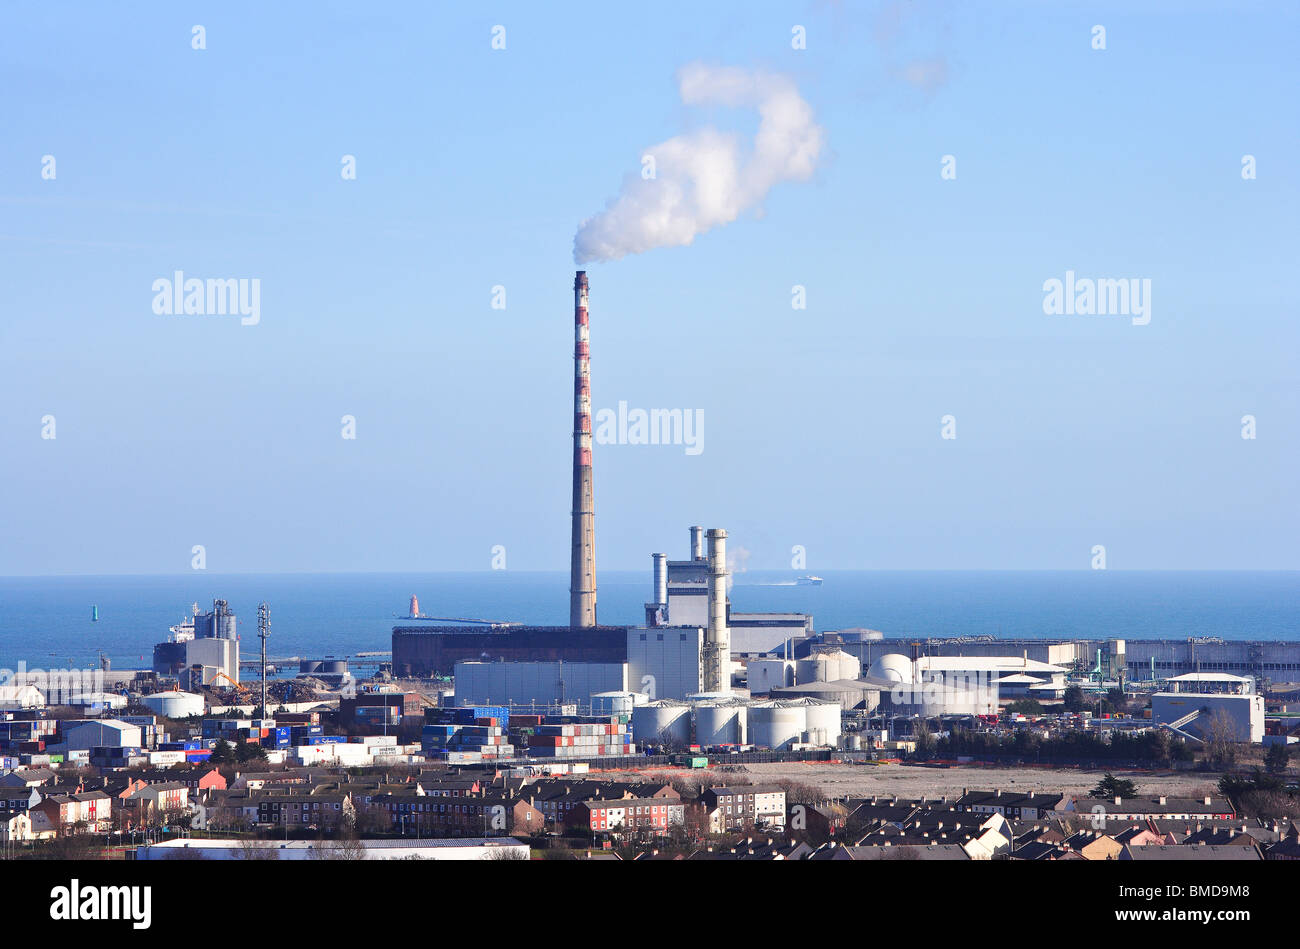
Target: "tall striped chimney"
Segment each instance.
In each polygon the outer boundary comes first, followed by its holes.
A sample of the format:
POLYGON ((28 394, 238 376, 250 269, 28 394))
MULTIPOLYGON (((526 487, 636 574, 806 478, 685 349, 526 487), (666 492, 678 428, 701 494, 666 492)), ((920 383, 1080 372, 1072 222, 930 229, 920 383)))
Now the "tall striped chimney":
POLYGON ((572 535, 570 601, 570 627, 592 627, 596 625, 596 591, 594 541, 594 506, 589 356, 588 281, 585 271, 577 271, 574 283, 575 313, 574 459, 573 464, 572 535))

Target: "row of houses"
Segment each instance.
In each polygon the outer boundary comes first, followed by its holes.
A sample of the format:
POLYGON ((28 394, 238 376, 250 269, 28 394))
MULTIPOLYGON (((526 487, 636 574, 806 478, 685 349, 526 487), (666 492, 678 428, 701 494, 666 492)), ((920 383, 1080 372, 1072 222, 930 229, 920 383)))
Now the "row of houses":
POLYGON ((74 774, 67 778, 55 770, 43 769, 16 769, 0 775, 0 839, 6 842, 46 839, 63 834, 82 832, 126 831, 159 825, 172 817, 190 815, 195 795, 210 788, 225 787, 225 780, 215 768, 128 773, 110 772, 97 777, 74 774))

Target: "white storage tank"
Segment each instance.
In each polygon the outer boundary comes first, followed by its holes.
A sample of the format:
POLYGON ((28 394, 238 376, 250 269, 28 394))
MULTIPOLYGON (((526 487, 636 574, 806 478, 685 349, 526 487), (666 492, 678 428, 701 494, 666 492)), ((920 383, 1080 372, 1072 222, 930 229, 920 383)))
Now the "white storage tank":
POLYGON ((806 739, 809 743, 825 746, 833 746, 838 743, 841 732, 841 708, 838 703, 818 701, 811 699, 804 699, 800 702, 805 706, 806 722, 806 739))
POLYGON ((774 750, 788 750, 790 745, 801 742, 807 729, 806 706, 786 702, 766 702, 752 705, 748 712, 749 737, 752 744, 774 750))
POLYGON ((706 746, 715 745, 747 744, 747 706, 741 703, 703 702, 695 707, 695 727, 696 743, 706 746))
POLYGON ((899 684, 909 684, 913 683, 915 676, 913 661, 903 655, 894 653, 883 655, 875 660, 867 673, 870 678, 887 681, 899 684))
POLYGON ((156 714, 170 718, 184 718, 204 713, 204 698, 200 695, 182 691, 164 691, 141 697, 141 703, 156 714))
POLYGON ((650 743, 684 747, 690 745, 691 705, 671 700, 661 700, 634 707, 631 714, 631 721, 633 738, 639 744, 650 743))
POLYGON ((861 664, 857 658, 841 650, 835 649, 818 652, 796 662, 795 674, 797 684, 858 679, 861 673, 861 664))
POLYGON ((615 715, 630 715, 636 706, 645 704, 650 700, 646 693, 613 691, 591 694, 591 703, 594 712, 615 715))

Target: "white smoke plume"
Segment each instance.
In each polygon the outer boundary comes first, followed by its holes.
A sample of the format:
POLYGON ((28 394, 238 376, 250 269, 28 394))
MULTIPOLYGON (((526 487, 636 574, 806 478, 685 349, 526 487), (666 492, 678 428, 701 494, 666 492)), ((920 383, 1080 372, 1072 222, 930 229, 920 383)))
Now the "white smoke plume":
POLYGON ((747 573, 747 567, 751 554, 749 550, 738 545, 727 549, 727 568, 728 572, 726 589, 730 594, 736 575, 747 573))
POLYGON ((760 204, 774 185, 784 180, 805 180, 812 175, 822 149, 824 132, 792 80, 785 76, 733 67, 712 67, 697 63, 684 67, 678 75, 681 99, 687 105, 756 108, 761 121, 751 148, 743 150, 737 136, 707 128, 680 135, 643 151, 654 159, 655 177, 649 179, 638 172, 625 175, 621 191, 601 212, 581 223, 574 239, 575 263, 612 260, 658 247, 690 245, 697 235, 732 222, 743 212, 760 204))

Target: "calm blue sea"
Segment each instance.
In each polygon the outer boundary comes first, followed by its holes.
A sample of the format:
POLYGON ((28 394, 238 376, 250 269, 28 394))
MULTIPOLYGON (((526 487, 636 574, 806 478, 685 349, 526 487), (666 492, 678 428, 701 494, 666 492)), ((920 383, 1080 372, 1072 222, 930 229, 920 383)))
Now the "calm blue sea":
MULTIPOLYGON (((246 656, 257 647, 256 606, 265 599, 272 609, 270 655, 344 656, 390 648, 390 629, 415 593, 425 614, 551 624, 567 623, 567 573, 496 572, 427 574, 207 575, 121 577, 0 578, 0 668, 87 665, 103 650, 117 669, 149 667, 153 647, 196 601, 207 610, 214 597, 225 598, 238 616, 246 656), (98 607, 99 621, 91 622, 92 607, 98 607)), ((799 611, 813 613, 817 630, 857 627, 880 629, 888 635, 1176 638, 1207 634, 1228 639, 1292 639, 1300 637, 1300 572, 826 572, 822 587, 792 585, 793 574, 750 571, 737 577, 731 594, 733 609, 744 611, 799 611)), ((604 572, 598 579, 599 619, 608 624, 641 622, 651 585, 649 572, 604 572)))

